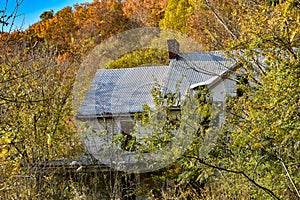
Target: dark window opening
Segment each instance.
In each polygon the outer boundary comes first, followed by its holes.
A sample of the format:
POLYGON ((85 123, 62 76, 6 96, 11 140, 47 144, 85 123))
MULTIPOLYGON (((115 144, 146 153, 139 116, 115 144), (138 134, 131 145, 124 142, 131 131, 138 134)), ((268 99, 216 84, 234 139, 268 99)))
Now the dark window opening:
POLYGON ((127 134, 129 134, 133 131, 134 125, 132 121, 122 121, 120 122, 121 128, 121 132, 127 134))
POLYGON ((122 121, 121 123, 120 121, 121 129, 121 133, 123 137, 122 138, 121 143, 121 147, 123 150, 130 151, 134 151, 136 148, 136 138, 132 136, 132 132, 134 128, 134 123, 131 121, 122 121))
POLYGON ((238 97, 240 97, 244 95, 245 91, 245 86, 247 86, 249 84, 248 79, 245 75, 240 75, 238 76, 237 77, 237 87, 236 92, 238 97))

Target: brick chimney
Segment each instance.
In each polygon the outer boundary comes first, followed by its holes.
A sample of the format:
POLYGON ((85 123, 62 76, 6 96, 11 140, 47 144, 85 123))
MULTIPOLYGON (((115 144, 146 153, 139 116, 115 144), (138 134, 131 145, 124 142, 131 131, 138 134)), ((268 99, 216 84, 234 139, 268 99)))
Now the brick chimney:
POLYGON ((168 41, 167 39, 168 49, 169 55, 169 59, 178 59, 179 57, 179 46, 180 46, 178 41, 175 39, 169 39, 168 41))

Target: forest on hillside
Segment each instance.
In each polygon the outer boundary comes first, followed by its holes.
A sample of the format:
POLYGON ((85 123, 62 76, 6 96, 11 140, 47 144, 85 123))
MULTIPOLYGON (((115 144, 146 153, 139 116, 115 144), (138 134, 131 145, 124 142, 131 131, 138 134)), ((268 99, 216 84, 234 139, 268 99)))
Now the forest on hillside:
MULTIPOLYGON (((95 0, 91 3, 70 5, 55 13, 51 10, 41 13, 39 21, 24 30, 13 30, 13 24, 18 16, 17 9, 10 13, 0 4, 0 190, 0 199, 93 199, 92 182, 89 188, 81 185, 81 179, 57 179, 55 173, 39 177, 33 164, 53 160, 81 157, 84 151, 81 141, 77 134, 72 103, 72 91, 77 72, 82 62, 95 47, 111 37, 128 30, 145 27, 156 27, 177 31, 194 39, 207 51, 220 50, 226 52, 228 57, 239 61, 239 69, 253 85, 240 84, 239 88, 244 93, 236 98, 229 98, 226 107, 229 114, 226 123, 215 147, 204 157, 198 157, 197 151, 207 130, 196 132, 196 139, 186 153, 172 165, 149 177, 151 184, 133 191, 137 196, 147 196, 151 199, 300 199, 300 60, 299 56, 300 36, 300 0, 294 0, 138 0, 95 0), (168 183, 168 190, 159 186, 161 182, 168 183), (257 61, 264 56, 263 66, 257 61), (242 50, 243 54, 234 54, 242 50)), ((167 52, 146 49, 131 52, 110 63, 107 68, 115 68, 134 67, 153 62, 164 64, 168 62, 167 52)), ((109 173, 102 176, 101 183, 108 181, 105 186, 106 198, 111 199, 116 198, 114 184, 109 173)), ((203 116, 207 114, 203 110, 209 111, 208 105, 201 101, 194 110, 203 116)), ((16 0, 15 4, 17 8, 23 0, 16 0)), ((201 121, 201 126, 205 127, 205 121, 201 121)))

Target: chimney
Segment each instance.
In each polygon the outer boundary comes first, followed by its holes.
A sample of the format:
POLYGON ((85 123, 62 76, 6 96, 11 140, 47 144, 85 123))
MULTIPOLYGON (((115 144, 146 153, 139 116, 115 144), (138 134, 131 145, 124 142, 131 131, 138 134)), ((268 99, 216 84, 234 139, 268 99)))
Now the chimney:
POLYGON ((169 59, 178 59, 179 57, 179 44, 177 40, 175 39, 169 39, 168 41, 167 39, 168 49, 169 55, 169 59))

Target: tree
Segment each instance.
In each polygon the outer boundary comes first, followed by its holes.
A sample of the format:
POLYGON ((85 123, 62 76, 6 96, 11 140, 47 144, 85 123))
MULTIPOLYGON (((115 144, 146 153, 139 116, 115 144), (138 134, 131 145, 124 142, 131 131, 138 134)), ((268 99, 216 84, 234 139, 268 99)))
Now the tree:
POLYGON ((96 1, 89 3, 79 5, 75 5, 74 20, 78 29, 73 37, 73 45, 77 50, 83 54, 88 52, 98 44, 102 42, 106 39, 110 37, 128 29, 129 27, 128 23, 128 19, 124 15, 122 8, 122 2, 118 0, 111 0, 107 1, 96 1))
POLYGON ((131 53, 123 55, 122 57, 114 61, 107 66, 108 69, 121 68, 130 68, 135 67, 152 64, 153 65, 166 65, 167 63, 167 51, 152 49, 145 49, 147 50, 143 50, 135 51, 131 53))
POLYGON ((124 13, 126 16, 128 18, 139 26, 147 26, 156 27, 159 25, 159 21, 164 17, 165 9, 167 5, 167 0, 156 1, 154 0, 126 0, 124 3, 123 9, 124 13))
MULTIPOLYGON (((140 192, 145 196, 154 196, 157 198, 177 199, 178 198, 200 198, 200 192, 204 185, 207 179, 207 169, 203 168, 194 157, 198 158, 200 151, 204 152, 209 145, 204 147, 203 144, 214 134, 215 128, 209 128, 209 124, 213 121, 216 114, 212 109, 211 101, 207 98, 208 91, 206 87, 201 88, 196 95, 187 94, 181 101, 176 94, 171 94, 163 95, 161 86, 158 84, 152 90, 152 95, 155 107, 151 109, 148 105, 144 105, 142 113, 136 114, 135 118, 138 122, 138 124, 131 133, 131 137, 135 140, 130 140, 124 148, 128 151, 134 151, 141 154, 141 161, 143 161, 143 154, 151 153, 163 155, 164 159, 153 163, 149 162, 147 167, 161 167, 152 177, 149 185, 143 185, 134 192, 140 192), (178 102, 180 101, 180 110, 175 108, 178 102)), ((118 135, 115 141, 120 142, 126 139, 123 135, 118 135)))
POLYGON ((52 10, 48 11, 43 12, 40 16, 40 19, 44 22, 52 18, 53 18, 54 14, 54 11, 52 10))
POLYGON ((286 1, 273 7, 261 5, 257 11, 246 17, 247 20, 242 22, 242 36, 239 42, 233 44, 244 51, 241 55, 235 55, 241 60, 242 70, 251 84, 243 86, 244 94, 242 97, 230 100, 228 105, 230 110, 233 114, 228 116, 228 128, 232 142, 230 148, 236 160, 236 164, 240 169, 253 175, 253 180, 265 183, 263 184, 272 189, 279 198, 294 198, 299 197, 299 178, 298 174, 299 168, 299 154, 298 156, 300 138, 298 133, 299 121, 299 85, 297 80, 299 75, 299 30, 299 7, 296 1, 286 1), (278 180, 274 185, 274 179, 278 180))
POLYGON ((239 19, 243 18, 244 12, 244 8, 243 10, 240 1, 235 1, 219 0, 215 1, 207 0, 199 1, 193 1, 193 5, 195 8, 194 16, 189 19, 189 26, 192 31, 191 35, 196 39, 208 50, 221 50, 226 48, 226 44, 231 41, 239 37, 240 32, 240 28, 239 19))
MULTIPOLYGON (((211 112, 210 102, 205 101, 205 87, 199 100, 189 96, 181 104, 181 111, 175 114, 170 112, 177 97, 171 94, 165 102, 159 87, 152 91, 156 104, 156 111, 145 106, 145 112, 136 117, 141 120, 141 126, 155 131, 146 138, 127 143, 133 146, 124 149, 147 152, 164 150, 175 136, 177 129, 180 136, 186 136, 183 127, 189 127, 189 132, 194 139, 186 150, 173 164, 159 171, 159 176, 154 176, 153 183, 146 191, 151 193, 158 192, 158 198, 199 198, 222 199, 244 196, 251 198, 295 199, 299 197, 300 179, 299 152, 300 142, 299 133, 299 73, 299 11, 300 5, 298 0, 274 1, 228 1, 224 0, 212 1, 208 0, 198 1, 171 0, 167 2, 141 1, 135 5, 131 2, 112 1, 95 1, 90 4, 75 5, 75 11, 67 7, 45 21, 37 23, 24 32, 16 31, 12 32, 17 11, 21 1, 17 1, 16 8, 11 14, 7 14, 5 6, 1 10, 0 15, 1 33, 0 48, 1 54, 0 93, 0 193, 3 198, 39 197, 44 198, 57 197, 59 187, 63 186, 62 193, 68 197, 76 193, 79 186, 74 182, 55 182, 53 176, 45 177, 41 183, 32 177, 33 172, 24 170, 33 163, 76 155, 78 149, 71 109, 71 91, 73 80, 78 64, 75 59, 68 59, 75 55, 82 55, 97 44, 113 35, 130 28, 129 18, 136 18, 139 23, 151 26, 156 25, 159 19, 161 27, 174 29, 193 36, 197 39, 208 49, 228 49, 228 56, 238 62, 237 74, 242 75, 245 84, 237 84, 240 96, 228 99, 227 108, 228 112, 226 124, 217 144, 203 157, 199 156, 199 148, 203 145, 205 136, 213 130, 206 126, 215 114, 211 112), (43 194, 35 188, 36 184, 50 188, 43 194), (167 183, 169 190, 161 190, 161 182, 167 183), (47 184, 57 187, 55 191, 47 184), (9 32, 5 33, 7 25, 9 32)), ((127 55, 112 63, 111 67, 128 64, 130 59, 132 66, 153 62, 153 54, 158 60, 162 57, 151 51, 141 52, 137 51, 127 55)), ((174 154, 166 156, 178 156, 179 148, 172 148, 174 154)))
POLYGON ((165 10, 164 18, 159 22, 160 27, 174 30, 179 31, 185 34, 189 34, 191 30, 190 29, 188 25, 190 17, 194 14, 194 6, 187 0, 169 0, 167 6, 165 10))
MULTIPOLYGON (((12 193, 13 190, 18 190, 18 186, 14 183, 21 183, 17 176, 24 176, 28 173, 35 173, 29 171, 31 164, 41 162, 51 159, 59 159, 65 157, 77 155, 78 143, 72 117, 71 100, 74 67, 70 67, 70 63, 65 63, 57 64, 55 52, 42 46, 36 46, 28 52, 28 48, 24 49, 17 47, 20 52, 16 55, 8 55, 1 63, 0 84, 1 90, 0 94, 1 122, 0 130, 1 146, 1 172, 1 190, 3 193, 3 197, 7 196, 7 192, 12 193)), ((31 188, 25 188, 30 185, 24 184, 24 191, 31 188)))
MULTIPOLYGON (((1 34, 5 32, 11 33, 9 32, 11 32, 16 28, 14 23, 19 16, 16 14, 18 14, 18 10, 23 1, 24 0, 16 0, 14 9, 9 13, 8 12, 9 1, 7 0, 5 0, 1 6, 0 9, 0 28, 1 26, 0 32, 1 34)), ((20 26, 19 28, 21 28, 20 26)))
MULTIPOLYGON (((238 37, 233 36, 225 46, 230 47, 227 55, 238 62, 237 75, 243 75, 244 84, 237 84, 237 89, 242 92, 240 96, 228 98, 226 125, 222 133, 218 138, 218 143, 204 158, 197 155, 199 145, 203 144, 201 138, 196 137, 189 150, 171 166, 162 170, 159 177, 155 176, 153 180, 156 184, 165 180, 171 186, 168 190, 154 189, 167 198, 230 198, 244 196, 251 198, 280 199, 294 199, 299 198, 300 181, 299 176, 299 146, 300 142, 299 131, 299 104, 300 100, 299 91, 299 25, 299 1, 285 1, 270 5, 264 2, 253 4, 249 2, 241 2, 240 7, 244 14, 237 22, 240 28, 238 37)), ((164 132, 154 132, 162 134, 154 138, 165 138, 168 140, 155 140, 154 150, 169 141, 170 132, 164 132)), ((192 106, 197 111, 195 115, 203 116, 203 107, 192 106)), ((157 118, 151 118, 149 124, 157 124, 157 118)), ((198 120, 195 127, 205 127, 198 120)), ((181 113, 181 121, 187 114, 181 113)), ((229 36, 231 31, 225 28, 229 36)), ((169 108, 163 104, 159 104, 164 108, 169 108)), ((153 137, 149 137, 149 141, 153 141, 153 137)), ((217 19, 222 26, 227 26, 222 23, 217 19)))
MULTIPOLYGON (((77 63, 72 63, 65 60, 58 62, 57 57, 58 53, 50 47, 39 41, 32 43, 24 33, 17 31, 1 35, 1 53, 0 64, 1 68, 0 77, 0 165, 0 196, 6 199, 19 198, 34 198, 41 195, 37 189, 37 184, 42 187, 43 184, 39 183, 35 177, 36 171, 31 167, 36 163, 42 162, 51 159, 60 159, 66 157, 71 157, 77 155, 81 148, 75 129, 71 104, 72 86, 77 63)), ((20 5, 17 3, 16 8, 20 5)))

